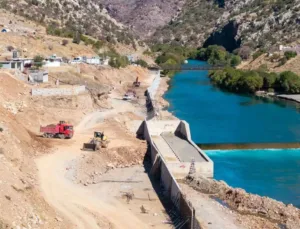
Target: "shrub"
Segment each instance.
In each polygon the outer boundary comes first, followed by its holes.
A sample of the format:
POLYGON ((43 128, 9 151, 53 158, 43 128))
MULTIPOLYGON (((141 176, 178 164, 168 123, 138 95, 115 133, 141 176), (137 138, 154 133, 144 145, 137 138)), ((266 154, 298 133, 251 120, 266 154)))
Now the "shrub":
POLYGON ((44 57, 40 56, 42 55, 38 55, 34 57, 34 64, 35 68, 39 69, 40 68, 44 65, 43 64, 44 57))
POLYGON ((261 56, 261 55, 265 53, 265 51, 261 49, 260 49, 257 51, 252 55, 253 59, 254 60, 261 56))
POLYGON ((80 43, 81 37, 80 33, 77 31, 74 33, 73 39, 73 43, 78 44, 80 43))
POLYGON ((148 66, 147 62, 141 59, 140 59, 135 62, 136 64, 141 66, 145 68, 149 67, 148 66))
POLYGON ((13 46, 7 46, 7 50, 11 52, 12 51, 15 49, 13 46))
POLYGON ((284 55, 287 59, 288 60, 289 60, 296 57, 297 56, 297 52, 293 51, 286 51, 284 54, 284 55))
POLYGON ((63 41, 62 39, 62 44, 63 46, 67 46, 69 42, 68 40, 64 39, 63 41))
POLYGON ((124 56, 116 56, 118 57, 111 58, 110 62, 109 60, 109 65, 114 68, 122 68, 128 66, 130 64, 128 58, 124 56))
POLYGON ((238 55, 244 60, 246 60, 250 58, 252 50, 251 49, 249 46, 242 46, 239 50, 238 48, 237 55, 238 55))

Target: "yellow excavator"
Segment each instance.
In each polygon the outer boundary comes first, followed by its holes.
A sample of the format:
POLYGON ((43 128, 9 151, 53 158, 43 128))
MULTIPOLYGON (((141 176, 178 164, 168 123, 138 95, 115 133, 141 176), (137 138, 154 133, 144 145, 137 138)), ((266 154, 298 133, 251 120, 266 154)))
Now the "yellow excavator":
POLYGON ((98 132, 94 132, 94 136, 90 141, 89 143, 84 143, 83 146, 83 150, 91 150, 95 151, 100 149, 101 148, 107 148, 108 146, 109 140, 108 142, 107 136, 103 133, 105 132, 100 132, 96 131, 98 132))

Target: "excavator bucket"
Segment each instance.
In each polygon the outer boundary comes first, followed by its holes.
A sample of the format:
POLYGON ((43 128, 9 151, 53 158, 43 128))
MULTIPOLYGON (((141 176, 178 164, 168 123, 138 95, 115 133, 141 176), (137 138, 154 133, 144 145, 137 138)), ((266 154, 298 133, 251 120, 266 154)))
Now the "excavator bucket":
POLYGON ((98 146, 94 143, 84 143, 83 146, 83 150, 87 151, 90 150, 96 151, 97 147, 98 146))

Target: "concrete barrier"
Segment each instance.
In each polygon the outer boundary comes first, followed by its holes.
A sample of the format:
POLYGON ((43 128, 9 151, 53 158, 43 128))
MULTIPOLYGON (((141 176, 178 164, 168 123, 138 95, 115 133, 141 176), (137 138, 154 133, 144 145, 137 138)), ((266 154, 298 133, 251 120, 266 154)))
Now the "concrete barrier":
POLYGON ((192 140, 188 123, 184 121, 172 121, 144 121, 141 125, 137 132, 138 136, 143 136, 145 140, 147 140, 149 148, 149 152, 152 164, 151 174, 159 177, 161 185, 163 189, 165 197, 169 197, 183 219, 182 224, 180 228, 202 229, 198 221, 195 216, 195 210, 190 202, 184 196, 176 179, 180 178, 181 179, 188 174, 191 163, 189 162, 167 162, 164 157, 164 153, 159 150, 154 139, 166 132, 171 132, 183 138, 190 144, 197 148, 205 160, 195 163, 196 172, 208 177, 212 177, 213 171, 213 163, 202 150, 197 147, 192 140))
POLYGON ((85 86, 72 86, 74 87, 58 88, 33 88, 31 92, 32 96, 68 96, 81 94, 85 92, 86 90, 85 86))
POLYGON ((161 79, 159 70, 155 71, 151 71, 151 74, 155 76, 155 77, 150 87, 147 88, 146 95, 147 99, 146 100, 147 114, 148 112, 147 120, 150 120, 155 117, 156 113, 155 97, 160 84, 161 79))

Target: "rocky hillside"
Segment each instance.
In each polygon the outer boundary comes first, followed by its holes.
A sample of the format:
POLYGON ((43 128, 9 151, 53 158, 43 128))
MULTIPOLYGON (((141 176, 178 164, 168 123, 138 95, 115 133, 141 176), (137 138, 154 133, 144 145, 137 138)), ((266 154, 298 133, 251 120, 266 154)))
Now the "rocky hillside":
POLYGON ((98 0, 61 0, 63 1, 55 0, 25 0, 21 1, 17 0, 0 0, 0 7, 7 10, 50 27, 52 31, 56 29, 63 29, 67 35, 75 31, 78 31, 85 34, 90 35, 101 40, 106 40, 109 42, 117 42, 128 44, 133 44, 133 37, 123 25, 118 23, 108 15, 106 11, 98 0))
POLYGON ((167 25, 154 34, 153 39, 162 42, 170 42, 172 41, 176 43, 201 46, 200 45, 218 44, 222 45, 231 51, 243 44, 247 44, 254 47, 269 47, 275 44, 280 44, 291 43, 300 38, 300 0, 270 0, 266 1, 252 0, 220 0, 216 1, 198 0, 187 0, 180 14, 167 25))
POLYGON ((185 0, 169 0, 167 1, 155 0, 99 0, 107 10, 110 15, 117 20, 121 22, 131 28, 133 32, 143 38, 146 38, 150 36, 155 32, 157 28, 165 26, 169 21, 181 11, 181 9, 185 2, 185 0))

